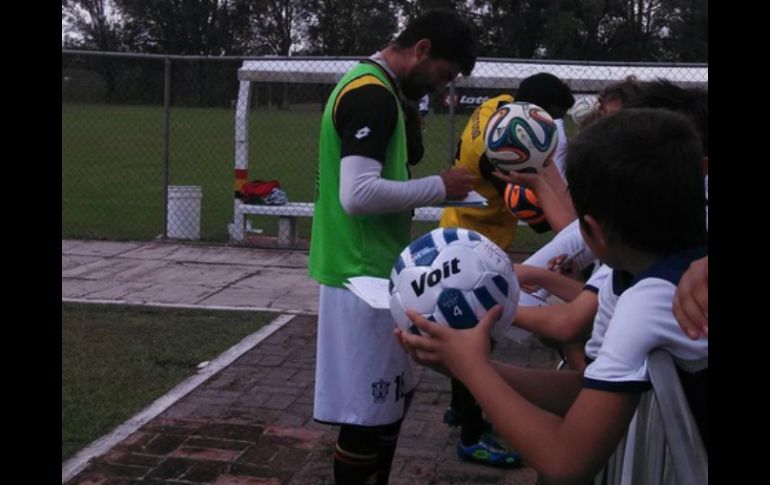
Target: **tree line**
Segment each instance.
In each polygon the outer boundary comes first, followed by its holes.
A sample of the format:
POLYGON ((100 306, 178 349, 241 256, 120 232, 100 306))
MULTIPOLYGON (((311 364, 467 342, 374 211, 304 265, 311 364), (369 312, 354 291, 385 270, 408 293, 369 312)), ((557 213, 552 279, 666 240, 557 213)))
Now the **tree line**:
POLYGON ((377 51, 396 35, 408 20, 431 8, 450 8, 465 14, 477 28, 481 56, 532 59, 680 62, 708 62, 708 0, 62 0, 62 47, 72 49, 210 56, 233 55, 288 55, 365 56, 377 51))

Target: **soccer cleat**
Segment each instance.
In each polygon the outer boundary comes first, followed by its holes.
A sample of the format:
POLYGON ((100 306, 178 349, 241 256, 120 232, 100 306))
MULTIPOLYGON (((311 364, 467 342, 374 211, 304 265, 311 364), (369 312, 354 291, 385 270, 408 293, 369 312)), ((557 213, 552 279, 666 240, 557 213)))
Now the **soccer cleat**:
POLYGON ((483 435, 479 442, 469 446, 464 446, 460 441, 457 446, 457 454, 460 459, 467 462, 496 467, 505 468, 514 468, 520 466, 522 462, 520 456, 516 453, 507 451, 491 438, 483 435))

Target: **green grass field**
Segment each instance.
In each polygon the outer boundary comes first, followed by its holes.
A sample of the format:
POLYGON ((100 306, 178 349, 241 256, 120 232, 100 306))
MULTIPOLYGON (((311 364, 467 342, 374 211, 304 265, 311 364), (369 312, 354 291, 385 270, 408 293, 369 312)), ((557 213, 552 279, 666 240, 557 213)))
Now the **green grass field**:
MULTIPOLYGON (((163 233, 163 138, 164 116, 161 107, 84 104, 62 104, 62 237, 120 240, 149 240, 163 233)), ((169 154, 170 185, 196 185, 202 187, 201 236, 204 241, 227 242, 227 224, 232 221, 235 122, 233 109, 209 109, 174 107, 171 111, 171 130, 169 154)), ((249 179, 278 179, 291 201, 312 201, 320 117, 320 107, 301 110, 252 110, 249 121, 249 179)), ((432 115, 428 118, 423 161, 411 170, 416 177, 434 174, 448 166, 455 147, 449 143, 450 119, 445 115, 432 115)), ((515 247, 525 251, 535 249, 551 237, 536 235, 527 228, 521 228, 515 247)), ((265 234, 276 234, 277 218, 252 216, 252 226, 264 229, 265 234)), ((454 123, 454 131, 459 134, 467 120, 467 116, 457 116, 454 123)), ((309 220, 299 224, 300 237, 309 237, 309 220)), ((417 224, 414 233, 420 234, 432 228, 433 224, 417 224)))
POLYGON ((243 311, 211 311, 152 308, 129 306, 70 304, 62 303, 62 457, 63 461, 83 447, 119 425, 195 372, 198 364, 212 359, 274 319, 277 314, 243 311))

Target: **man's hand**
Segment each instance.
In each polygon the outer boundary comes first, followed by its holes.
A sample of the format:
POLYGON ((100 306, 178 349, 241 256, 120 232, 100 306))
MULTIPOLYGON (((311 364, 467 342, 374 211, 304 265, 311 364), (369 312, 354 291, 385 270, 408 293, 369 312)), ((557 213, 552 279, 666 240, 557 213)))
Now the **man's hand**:
POLYGON ((673 312, 683 330, 693 341, 703 336, 708 336, 708 256, 693 262, 683 275, 676 290, 673 303, 673 312))
POLYGON ((439 173, 444 183, 446 192, 446 200, 460 200, 466 197, 472 189, 474 177, 467 168, 461 167, 455 167, 439 173))

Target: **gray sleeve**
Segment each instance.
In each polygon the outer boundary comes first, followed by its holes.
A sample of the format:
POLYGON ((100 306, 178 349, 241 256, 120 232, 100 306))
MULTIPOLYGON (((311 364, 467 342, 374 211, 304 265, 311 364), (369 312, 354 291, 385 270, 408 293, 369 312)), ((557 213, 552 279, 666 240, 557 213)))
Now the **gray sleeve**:
POLYGON ((341 159, 340 176, 340 189, 339 196, 342 207, 349 215, 359 215, 395 212, 412 209, 417 207, 441 204, 445 200, 446 194, 444 183, 440 176, 436 175, 408 181, 394 181, 381 178, 381 163, 374 159, 361 156, 347 156, 341 159))

